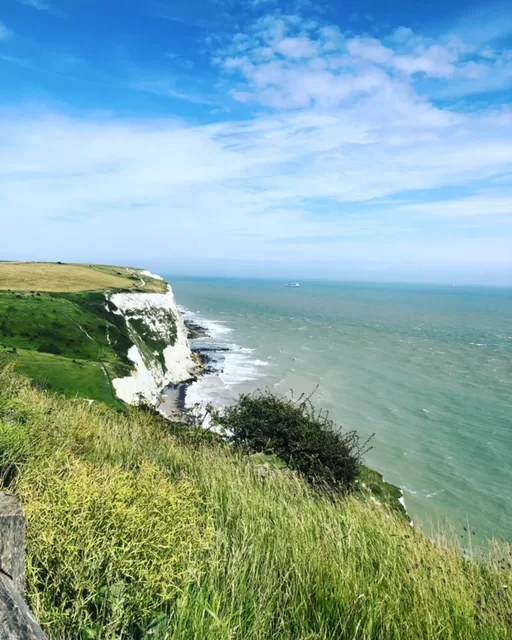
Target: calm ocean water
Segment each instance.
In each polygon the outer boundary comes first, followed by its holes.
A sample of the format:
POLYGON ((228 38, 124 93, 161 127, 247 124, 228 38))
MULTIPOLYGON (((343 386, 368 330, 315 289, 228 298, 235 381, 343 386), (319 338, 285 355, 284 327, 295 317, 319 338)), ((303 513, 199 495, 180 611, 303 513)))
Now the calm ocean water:
POLYGON ((444 526, 446 518, 462 533, 467 524, 476 531, 475 541, 487 535, 512 540, 512 290, 419 286, 403 286, 304 282, 300 289, 287 288, 280 282, 166 277, 172 284, 179 304, 209 326, 211 337, 202 342, 232 348, 218 355, 219 374, 207 376, 190 387, 187 404, 206 401, 221 405, 235 400, 239 393, 268 387, 282 394, 309 392, 319 385, 313 399, 317 406, 325 408, 346 429, 357 429, 363 437, 376 433, 366 462, 383 473, 387 480, 402 487, 408 512, 427 531, 432 523, 444 526))

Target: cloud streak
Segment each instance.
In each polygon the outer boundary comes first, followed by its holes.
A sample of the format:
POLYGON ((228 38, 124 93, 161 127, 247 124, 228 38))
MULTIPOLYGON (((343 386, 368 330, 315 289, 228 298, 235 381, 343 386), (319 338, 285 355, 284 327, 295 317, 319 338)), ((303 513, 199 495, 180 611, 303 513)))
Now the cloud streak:
POLYGON ((2 21, 0 21, 0 41, 5 40, 6 40, 10 37, 11 33, 8 28, 4 25, 2 21))
POLYGON ((47 11, 51 12, 53 11, 52 7, 48 4, 39 0, 18 0, 20 3, 40 11, 47 11))
POLYGON ((56 17, 63 18, 64 14, 61 10, 56 8, 52 5, 42 0, 18 0, 18 2, 37 11, 46 12, 56 17))

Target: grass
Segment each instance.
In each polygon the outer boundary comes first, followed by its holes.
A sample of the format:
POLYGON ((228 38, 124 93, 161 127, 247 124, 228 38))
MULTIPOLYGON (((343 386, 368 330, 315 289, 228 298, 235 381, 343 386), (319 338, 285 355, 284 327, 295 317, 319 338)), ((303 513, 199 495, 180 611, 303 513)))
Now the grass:
POLYGON ((68 400, 38 390, 7 367, 0 371, 0 475, 23 503, 28 525, 27 599, 51 639, 86 638, 249 640, 381 640, 502 640, 512 637, 512 549, 496 547, 486 563, 475 563, 458 549, 438 546, 407 524, 403 517, 370 500, 321 498, 290 470, 274 468, 269 474, 260 456, 245 457, 207 433, 172 424, 138 408, 121 415, 102 405, 68 400))
POLYGON ((112 390, 109 378, 129 375, 132 366, 127 357, 127 352, 132 344, 124 318, 105 309, 106 298, 101 292, 63 294, 0 292, 0 349, 7 352, 23 373, 31 377, 41 385, 70 397, 78 396, 106 402, 115 408, 121 406, 112 390))
POLYGON ((165 293, 167 285, 162 281, 140 275, 140 269, 119 267, 100 265, 24 262, 0 262, 0 290, 7 291, 67 292, 108 290, 115 289, 136 289, 147 292, 165 293))
POLYGON ((68 294, 64 297, 53 294, 7 293, 0 293, 0 345, 36 351, 51 346, 57 355, 73 358, 96 360, 101 357, 115 364, 128 364, 124 355, 131 344, 125 340, 119 352, 107 341, 107 331, 112 345, 123 340, 125 321, 115 314, 107 314, 105 307, 106 301, 104 294, 68 294), (93 305, 97 299, 97 310, 93 305), (90 301, 89 308, 85 305, 90 301))
POLYGON ((75 398, 94 399, 109 405, 117 409, 121 409, 125 406, 113 395, 111 385, 103 367, 100 362, 68 358, 49 354, 17 349, 15 353, 7 351, 7 355, 11 361, 15 363, 17 370, 33 380, 39 388, 52 390, 68 398, 75 398))

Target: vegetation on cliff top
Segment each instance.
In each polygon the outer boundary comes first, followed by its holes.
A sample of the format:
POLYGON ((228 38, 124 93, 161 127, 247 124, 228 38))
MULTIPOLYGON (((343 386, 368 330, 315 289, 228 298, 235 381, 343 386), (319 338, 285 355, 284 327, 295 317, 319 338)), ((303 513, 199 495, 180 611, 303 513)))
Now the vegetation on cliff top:
POLYGON ((408 525, 403 517, 372 501, 319 493, 292 471, 274 468, 269 474, 258 455, 246 455, 207 432, 171 424, 150 412, 135 408, 122 415, 98 403, 71 401, 40 391, 8 367, 0 368, 0 472, 3 483, 22 500, 28 523, 27 598, 50 638, 173 638, 266 640, 326 639, 409 640, 428 639, 501 640, 512 637, 512 550, 497 548, 487 564, 477 564, 456 549, 439 547, 408 525))
POLYGON ((82 264, 31 262, 0 262, 0 291, 59 292, 66 292, 135 289, 149 293, 166 293, 166 282, 141 275, 141 269, 103 265, 82 264))
MULTIPOLYGON (((6 353, 17 365, 20 371, 33 379, 42 387, 57 391, 69 397, 79 397, 99 400, 119 409, 122 405, 112 391, 111 378, 129 375, 133 366, 126 356, 135 339, 145 358, 154 358, 155 349, 162 351, 166 345, 153 338, 142 320, 133 317, 127 327, 126 318, 106 306, 105 290, 156 292, 165 292, 167 287, 165 282, 141 275, 139 270, 98 265, 75 265, 51 263, 0 263, 0 353, 6 353)), ((158 357, 163 361, 161 352, 158 357)))

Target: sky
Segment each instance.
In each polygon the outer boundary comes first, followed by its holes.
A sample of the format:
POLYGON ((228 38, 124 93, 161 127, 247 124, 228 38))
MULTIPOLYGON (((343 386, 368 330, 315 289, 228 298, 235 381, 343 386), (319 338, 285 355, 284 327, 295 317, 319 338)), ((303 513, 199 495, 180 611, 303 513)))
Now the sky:
POLYGON ((400 2, 396 0, 186 0, 2 0, 0 7, 0 259, 125 263, 176 274, 512 285, 512 5, 462 1, 400 2))

